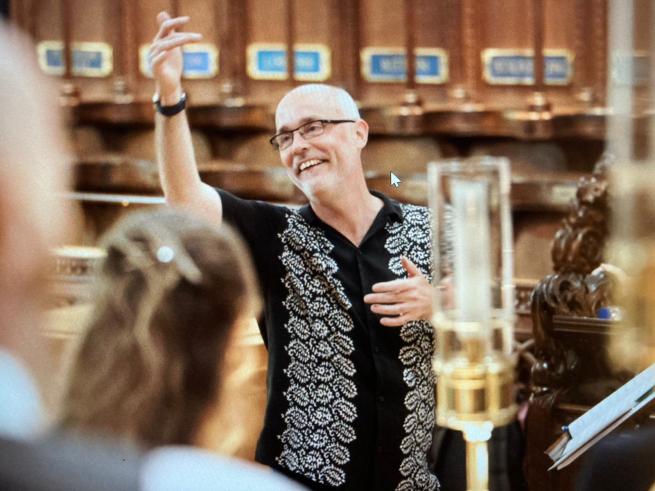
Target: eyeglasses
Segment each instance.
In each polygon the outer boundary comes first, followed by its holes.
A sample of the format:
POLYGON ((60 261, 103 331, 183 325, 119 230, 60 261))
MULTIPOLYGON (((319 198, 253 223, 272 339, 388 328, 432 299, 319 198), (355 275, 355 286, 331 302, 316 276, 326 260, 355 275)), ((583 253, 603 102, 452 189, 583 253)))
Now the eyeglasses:
POLYGON ((291 146, 296 130, 305 140, 309 140, 319 136, 324 133, 326 125, 330 124, 353 123, 357 121, 353 120, 330 120, 323 119, 308 122, 292 130, 280 132, 269 139, 272 146, 277 150, 283 150, 291 146))

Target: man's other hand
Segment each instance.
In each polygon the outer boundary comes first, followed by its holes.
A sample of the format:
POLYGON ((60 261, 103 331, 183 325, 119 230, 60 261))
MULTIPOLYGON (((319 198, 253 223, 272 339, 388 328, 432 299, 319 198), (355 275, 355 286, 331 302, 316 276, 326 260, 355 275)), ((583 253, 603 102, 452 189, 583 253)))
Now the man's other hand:
POLYGON ((380 319, 380 323, 385 326, 398 327, 410 321, 431 319, 432 309, 433 287, 417 267, 408 258, 401 256, 402 267, 407 271, 408 278, 389 281, 374 284, 372 288, 373 292, 364 296, 364 302, 371 305, 371 311, 376 314, 384 316, 380 319))

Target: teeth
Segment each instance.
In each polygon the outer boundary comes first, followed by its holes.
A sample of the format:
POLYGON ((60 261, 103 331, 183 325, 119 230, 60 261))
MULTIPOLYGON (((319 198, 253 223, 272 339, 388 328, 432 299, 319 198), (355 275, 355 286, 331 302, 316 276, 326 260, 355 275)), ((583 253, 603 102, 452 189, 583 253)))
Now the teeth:
POLYGON ((299 169, 301 172, 313 166, 317 165, 321 163, 321 160, 315 159, 311 160, 309 160, 304 162, 300 165, 299 169))

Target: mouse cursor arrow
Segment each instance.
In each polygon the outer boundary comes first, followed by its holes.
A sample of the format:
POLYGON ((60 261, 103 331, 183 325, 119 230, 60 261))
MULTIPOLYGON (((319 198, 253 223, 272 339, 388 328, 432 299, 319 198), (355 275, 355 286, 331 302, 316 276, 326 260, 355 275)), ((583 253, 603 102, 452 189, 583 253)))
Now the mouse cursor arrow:
POLYGON ((398 188, 401 182, 401 179, 396 176, 393 172, 390 172, 390 182, 391 186, 398 188))

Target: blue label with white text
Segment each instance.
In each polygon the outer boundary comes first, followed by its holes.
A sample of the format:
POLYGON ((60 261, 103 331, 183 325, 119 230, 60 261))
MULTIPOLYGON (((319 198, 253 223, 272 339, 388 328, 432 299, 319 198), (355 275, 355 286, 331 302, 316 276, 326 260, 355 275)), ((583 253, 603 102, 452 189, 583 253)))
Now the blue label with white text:
MULTIPOLYGON (((406 82, 407 68, 407 61, 405 51, 399 48, 365 48, 362 52, 362 74, 366 81, 373 82, 406 82)), ((416 48, 415 53, 415 82, 420 83, 442 83, 448 80, 447 56, 441 48, 416 48)))
MULTIPOLYGON (((484 78, 489 84, 504 85, 534 85, 534 58, 532 54, 522 53, 498 53, 491 49, 484 52, 484 78)), ((544 78, 546 84, 555 85, 565 85, 571 82, 573 69, 572 58, 569 54, 561 54, 545 53, 544 58, 544 78)))
MULTIPOLYGON (((251 78, 265 80, 282 80, 288 78, 287 53, 284 45, 253 44, 248 49, 248 73, 251 78)), ((298 80, 311 81, 324 81, 330 76, 330 52, 327 47, 320 45, 296 45, 294 52, 294 78, 298 80)))

